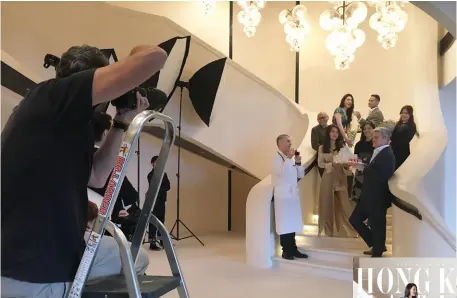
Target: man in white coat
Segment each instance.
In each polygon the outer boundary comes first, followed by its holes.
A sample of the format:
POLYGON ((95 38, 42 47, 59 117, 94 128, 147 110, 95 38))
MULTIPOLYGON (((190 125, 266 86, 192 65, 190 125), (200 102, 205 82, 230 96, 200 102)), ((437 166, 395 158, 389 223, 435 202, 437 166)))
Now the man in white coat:
POLYGON ((282 134, 276 138, 278 150, 273 160, 272 182, 274 189, 274 197, 275 219, 276 231, 280 238, 280 242, 283 251, 282 256, 285 259, 292 260, 295 258, 307 258, 308 256, 298 251, 296 244, 295 237, 296 232, 301 232, 303 228, 302 216, 300 200, 298 190, 298 179, 304 177, 304 169, 301 165, 301 155, 295 155, 289 135, 282 134))

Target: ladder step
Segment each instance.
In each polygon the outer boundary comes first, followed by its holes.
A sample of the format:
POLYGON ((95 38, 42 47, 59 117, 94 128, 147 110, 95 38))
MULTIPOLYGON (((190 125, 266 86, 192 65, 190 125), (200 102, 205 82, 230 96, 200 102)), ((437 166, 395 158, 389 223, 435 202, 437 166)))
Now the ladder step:
MULTIPOLYGON (((129 298, 125 277, 121 273, 121 275, 110 276, 90 281, 90 284, 85 287, 82 294, 82 298, 129 298)), ((140 286, 140 290, 143 298, 158 298, 175 289, 181 285, 180 278, 171 276, 155 276, 139 275, 138 279, 140 286)))

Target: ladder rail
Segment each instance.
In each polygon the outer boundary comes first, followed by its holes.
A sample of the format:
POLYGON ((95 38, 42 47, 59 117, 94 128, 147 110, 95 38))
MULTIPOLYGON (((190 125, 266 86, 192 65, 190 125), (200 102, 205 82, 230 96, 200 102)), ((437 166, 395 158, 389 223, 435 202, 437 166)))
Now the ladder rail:
MULTIPOLYGON (((175 127, 173 120, 168 116, 152 110, 146 110, 137 115, 130 124, 128 130, 125 132, 123 142, 118 153, 118 156, 102 201, 97 218, 86 245, 86 247, 75 277, 69 292, 68 298, 80 298, 91 268, 99 247, 101 238, 111 215, 121 187, 126 173, 126 167, 132 155, 132 149, 138 139, 144 124, 155 118, 163 121, 167 127, 175 127)), ((174 129, 172 130, 167 130, 168 136, 167 141, 162 144, 161 154, 165 147, 172 147, 174 140, 174 129)), ((135 287, 135 282, 126 280, 129 292, 134 293, 138 291, 130 287, 135 287)), ((167 157, 159 156, 159 160, 166 162, 167 157)), ((134 264, 137 257, 132 258, 134 264)), ((142 297, 134 295, 133 297, 142 297)))
POLYGON ((174 277, 178 277, 180 280, 180 285, 177 289, 180 298, 189 298, 188 290, 177 258, 176 252, 172 243, 172 240, 164 224, 158 220, 156 216, 151 215, 149 222, 155 226, 160 233, 162 238, 164 248, 170 267, 172 273, 174 277))
POLYGON ((129 293, 129 297, 141 298, 140 286, 137 275, 135 269, 135 263, 130 253, 129 245, 127 240, 124 234, 113 222, 109 220, 106 225, 106 229, 113 237, 116 241, 119 247, 120 251, 120 256, 122 268, 124 275, 126 279, 127 288, 129 293))
POLYGON ((165 136, 163 142, 149 186, 147 191, 145 200, 143 204, 141 213, 137 223, 132 242, 131 251, 133 258, 136 262, 141 245, 142 246, 148 223, 156 202, 165 171, 165 166, 172 147, 175 141, 176 133, 175 135, 176 128, 173 121, 164 121, 165 127, 165 136))

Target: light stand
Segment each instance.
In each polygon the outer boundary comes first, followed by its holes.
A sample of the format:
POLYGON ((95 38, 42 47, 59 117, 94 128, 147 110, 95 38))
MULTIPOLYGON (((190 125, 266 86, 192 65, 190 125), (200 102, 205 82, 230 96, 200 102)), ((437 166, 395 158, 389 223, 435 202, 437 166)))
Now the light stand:
POLYGON ((204 247, 204 243, 180 220, 180 165, 181 141, 182 143, 181 134, 182 108, 183 90, 185 88, 189 89, 189 83, 187 82, 178 81, 177 85, 180 89, 180 95, 179 114, 178 127, 177 125, 178 131, 178 137, 179 141, 178 150, 178 158, 177 183, 177 213, 176 220, 170 232, 170 236, 177 241, 193 237, 204 247), (183 226, 191 235, 184 237, 180 238, 179 234, 180 230, 180 224, 184 225, 183 226), (173 232, 176 227, 176 236, 173 235, 173 232))

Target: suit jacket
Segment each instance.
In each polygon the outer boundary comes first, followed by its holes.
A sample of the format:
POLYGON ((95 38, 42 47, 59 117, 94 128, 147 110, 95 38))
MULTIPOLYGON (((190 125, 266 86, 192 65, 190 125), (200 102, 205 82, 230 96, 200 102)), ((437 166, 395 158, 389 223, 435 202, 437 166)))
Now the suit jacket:
POLYGON ((392 199, 392 195, 389 189, 388 182, 395 172, 395 157, 390 146, 380 151, 374 158, 368 166, 366 166, 363 172, 363 183, 360 198, 360 204, 362 204, 367 211, 383 211, 391 206, 392 199))
POLYGON ((379 108, 375 108, 368 116, 366 119, 362 118, 359 121, 360 126, 363 130, 363 127, 367 121, 370 121, 374 123, 376 127, 384 121, 384 117, 383 114, 379 108))
POLYGON ((319 147, 319 146, 323 145, 324 139, 325 139, 325 135, 326 127, 322 127, 321 125, 317 125, 311 129, 311 144, 312 148, 316 151, 318 151, 319 147))
MULTIPOLYGON (((167 193, 170 189, 170 182, 166 173, 165 172, 162 181, 157 197, 157 201, 161 201, 165 202, 167 198, 167 193)), ((151 172, 149 172, 147 176, 148 182, 150 184, 154 171, 154 169, 152 169, 151 172)))

